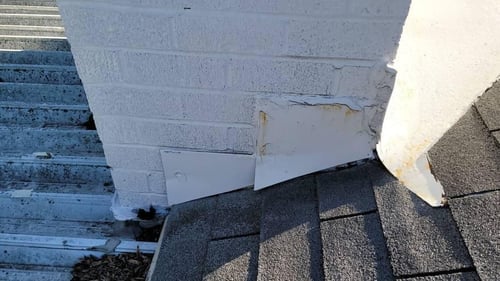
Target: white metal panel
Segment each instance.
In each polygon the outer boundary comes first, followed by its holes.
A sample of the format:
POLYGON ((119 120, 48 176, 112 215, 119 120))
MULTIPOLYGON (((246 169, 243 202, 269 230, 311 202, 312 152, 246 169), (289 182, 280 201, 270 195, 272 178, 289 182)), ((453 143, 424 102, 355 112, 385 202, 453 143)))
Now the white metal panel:
POLYGON ((259 99, 257 105, 259 112, 259 126, 257 142, 256 158, 255 189, 259 189, 313 172, 360 159, 372 157, 373 138, 369 131, 363 108, 348 98, 321 97, 315 96, 281 96, 279 97, 268 97, 259 99))
POLYGON ((389 171, 400 180, 411 190, 432 206, 441 206, 443 202, 443 186, 433 177, 427 158, 427 152, 460 117, 469 109, 473 101, 487 89, 497 79, 500 72, 500 1, 494 0, 475 1, 471 0, 446 0, 440 1, 421 0, 413 1, 404 27, 394 65, 397 74, 393 92, 384 119, 380 142, 377 146, 377 151, 382 161, 389 171))
POLYGON ((161 155, 165 173, 168 200, 170 205, 176 204, 204 197, 226 192, 253 185, 255 166, 255 158, 251 155, 182 151, 161 150, 161 155))

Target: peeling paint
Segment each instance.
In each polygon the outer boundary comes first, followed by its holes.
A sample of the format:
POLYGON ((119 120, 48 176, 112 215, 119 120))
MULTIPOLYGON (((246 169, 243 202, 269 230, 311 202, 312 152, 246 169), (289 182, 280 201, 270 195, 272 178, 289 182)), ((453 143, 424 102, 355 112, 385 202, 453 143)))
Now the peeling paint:
POLYGON ((12 198, 28 198, 32 196, 33 189, 22 189, 20 190, 7 191, 6 193, 12 198))
MULTIPOLYGON (((295 96, 287 98, 289 105, 318 106, 324 105, 328 107, 335 106, 335 105, 347 107, 352 110, 357 111, 361 111, 363 106, 368 106, 365 99, 358 98, 352 97, 346 97, 324 96, 309 96, 305 95, 303 96, 295 96)), ((283 102, 279 103, 278 101, 278 105, 284 105, 283 102)), ((275 99, 269 98, 270 100, 271 102, 275 99)), ((264 99, 268 98, 268 97, 263 97, 264 99)))

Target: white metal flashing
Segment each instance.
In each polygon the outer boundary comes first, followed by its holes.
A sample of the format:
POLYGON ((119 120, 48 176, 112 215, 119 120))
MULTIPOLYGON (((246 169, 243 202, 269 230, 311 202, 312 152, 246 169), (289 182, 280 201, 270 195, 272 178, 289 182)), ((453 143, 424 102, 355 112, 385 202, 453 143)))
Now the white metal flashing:
POLYGON ((426 156, 427 152, 466 111, 475 99, 496 80, 500 72, 500 2, 496 0, 487 0, 479 2, 471 0, 446 0, 437 2, 432 0, 413 1, 402 34, 394 64, 397 74, 393 92, 384 119, 380 141, 377 146, 378 155, 388 170, 411 190, 432 206, 441 206, 444 201, 443 187, 433 176, 426 156))
MULTIPOLYGON (((256 190, 310 173, 361 159, 372 158, 373 137, 368 123, 369 119, 365 115, 364 107, 370 105, 364 100, 346 97, 303 96, 297 95, 281 95, 277 96, 264 96, 257 98, 256 114, 259 122, 256 144, 256 155, 249 155, 171 150, 160 150, 166 178, 166 185, 169 205, 176 204, 253 185, 256 190)), ((114 215, 121 214, 127 217, 127 210, 113 207, 114 215)))
POLYGON ((346 98, 340 99, 319 97, 281 96, 279 97, 259 98, 257 105, 259 112, 259 125, 257 141, 255 181, 254 189, 259 189, 313 172, 360 159, 372 157, 372 140, 362 108, 351 99, 346 98))
MULTIPOLYGON (((105 245, 108 239, 95 239, 70 237, 54 236, 44 236, 20 234, 8 234, 0 233, 0 245, 5 246, 30 247, 39 248, 74 250, 91 250, 102 245, 105 245)), ((122 240, 120 244, 116 247, 114 252, 119 253, 135 253, 139 247, 140 252, 151 254, 155 252, 157 246, 157 242, 146 242, 126 240, 122 240)))
POLYGON ((166 183, 169 205, 185 202, 199 198, 242 188, 253 184, 255 165, 255 158, 251 155, 246 155, 202 152, 182 151, 162 150, 161 155, 165 171, 166 183))

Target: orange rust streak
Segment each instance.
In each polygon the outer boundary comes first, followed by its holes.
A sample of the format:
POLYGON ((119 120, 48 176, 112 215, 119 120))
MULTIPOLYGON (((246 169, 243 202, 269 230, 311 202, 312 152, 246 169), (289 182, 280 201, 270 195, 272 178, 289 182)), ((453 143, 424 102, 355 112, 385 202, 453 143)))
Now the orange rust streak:
POLYGON ((267 125, 268 120, 266 112, 262 111, 259 112, 259 116, 261 123, 262 127, 266 127, 267 125))

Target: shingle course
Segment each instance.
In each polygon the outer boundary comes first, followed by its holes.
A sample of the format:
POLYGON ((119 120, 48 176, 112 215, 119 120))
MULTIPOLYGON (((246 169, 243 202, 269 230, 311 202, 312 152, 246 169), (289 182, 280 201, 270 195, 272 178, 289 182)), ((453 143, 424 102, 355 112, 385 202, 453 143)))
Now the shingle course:
POLYGON ((323 280, 323 274, 321 252, 321 240, 317 207, 316 192, 314 176, 304 177, 281 184, 263 191, 263 204, 260 239, 258 280, 262 281, 283 280, 323 280))
POLYGON ((404 279, 402 280, 409 281, 480 281, 480 279, 478 275, 474 272, 461 272, 457 273, 446 274, 430 276, 419 277, 404 279))
POLYGON ((500 79, 494 83, 492 87, 485 92, 478 100, 476 103, 476 106, 481 116, 489 130, 496 130, 500 129, 500 79))
POLYGON ((229 281, 238 280, 255 281, 257 277, 257 269, 259 242, 259 235, 254 235, 252 236, 248 236, 212 241, 209 243, 207 257, 205 264, 203 281, 207 281, 229 281))
POLYGON ((368 175, 368 168, 366 164, 361 166, 339 171, 335 171, 317 175, 319 210, 321 219, 329 219, 341 216, 351 215, 376 210, 376 205, 372 187, 368 175))
POLYGON ((373 213, 369 214, 332 220, 321 222, 321 229, 323 245, 323 249, 325 280, 392 280, 393 276, 378 214, 373 213))
POLYGON ((201 280, 203 272, 203 266, 205 261, 210 233, 211 222, 215 205, 215 196, 178 205, 172 207, 164 228, 164 237, 161 242, 156 266, 152 277, 152 281, 185 280, 201 280))
POLYGON ((483 281, 490 280, 500 280, 500 191, 495 191, 477 195, 454 199, 450 200, 450 205, 452 212, 471 255, 479 275, 483 281))
POLYGON ((214 216, 211 233, 211 238, 214 239, 228 237, 245 235, 258 233, 260 230, 261 204, 261 199, 260 192, 256 192, 250 189, 245 189, 238 191, 225 194, 218 196, 217 200, 216 209, 214 212, 214 216))
POLYGON ((500 188, 500 150, 495 141, 488 131, 474 107, 472 107, 440 140, 429 152, 429 156, 432 163, 433 173, 442 184, 447 196, 452 197, 464 195, 487 190, 494 190, 500 188))
POLYGON ((380 170, 372 173, 376 199, 384 233, 391 258, 391 262, 395 276, 404 276, 425 273, 454 270, 473 267, 472 261, 448 208, 433 208, 408 190, 387 172, 380 170))

